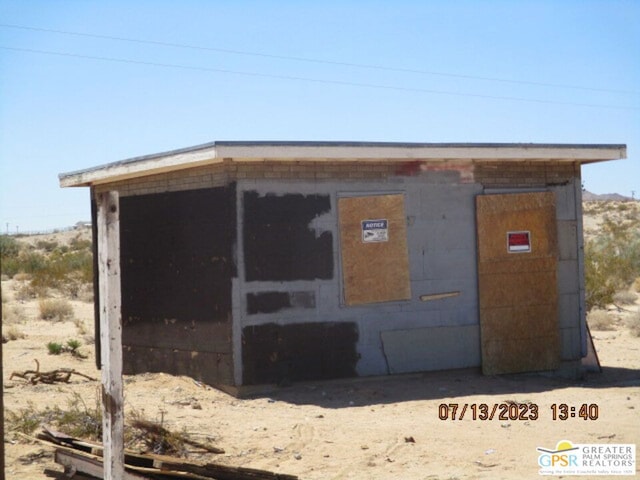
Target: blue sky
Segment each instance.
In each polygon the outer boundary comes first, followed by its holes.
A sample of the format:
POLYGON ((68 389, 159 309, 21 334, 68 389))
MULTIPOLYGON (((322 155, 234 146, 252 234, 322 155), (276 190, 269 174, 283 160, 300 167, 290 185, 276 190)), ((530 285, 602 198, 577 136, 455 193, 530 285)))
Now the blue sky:
POLYGON ((57 174, 128 158, 219 140, 321 140, 455 142, 627 143, 629 159, 582 167, 585 188, 597 193, 616 192, 640 198, 640 1, 321 1, 109 1, 0 1, 0 223, 0 231, 23 231, 64 227, 89 218, 89 189, 59 189, 57 174))

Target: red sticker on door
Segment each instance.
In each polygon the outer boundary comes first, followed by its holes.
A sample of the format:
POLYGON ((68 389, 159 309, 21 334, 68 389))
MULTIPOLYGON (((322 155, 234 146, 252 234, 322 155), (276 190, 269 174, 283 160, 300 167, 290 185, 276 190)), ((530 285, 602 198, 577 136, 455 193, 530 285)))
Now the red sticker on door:
POLYGON ((531 252, 531 246, 530 231, 515 231, 513 232, 507 232, 507 245, 509 253, 524 253, 531 252))

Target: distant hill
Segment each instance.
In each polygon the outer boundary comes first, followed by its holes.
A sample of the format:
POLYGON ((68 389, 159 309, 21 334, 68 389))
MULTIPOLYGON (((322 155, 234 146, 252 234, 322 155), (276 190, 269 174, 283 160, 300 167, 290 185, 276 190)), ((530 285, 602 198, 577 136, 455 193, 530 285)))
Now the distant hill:
POLYGON ((630 197, 624 196, 617 193, 601 194, 595 194, 585 190, 582 193, 582 200, 585 201, 627 201, 634 200, 630 197))

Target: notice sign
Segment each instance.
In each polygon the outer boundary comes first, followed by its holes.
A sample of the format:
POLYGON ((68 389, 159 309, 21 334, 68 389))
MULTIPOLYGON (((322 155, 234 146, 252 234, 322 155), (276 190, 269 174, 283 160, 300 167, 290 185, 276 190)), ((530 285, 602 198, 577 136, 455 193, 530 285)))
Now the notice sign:
POLYGON ((530 231, 515 231, 513 232, 507 232, 507 244, 509 253, 524 253, 531 252, 531 246, 530 231))
POLYGON ((388 223, 387 219, 379 219, 375 220, 362 220, 362 239, 363 243, 384 242, 388 242, 388 223))

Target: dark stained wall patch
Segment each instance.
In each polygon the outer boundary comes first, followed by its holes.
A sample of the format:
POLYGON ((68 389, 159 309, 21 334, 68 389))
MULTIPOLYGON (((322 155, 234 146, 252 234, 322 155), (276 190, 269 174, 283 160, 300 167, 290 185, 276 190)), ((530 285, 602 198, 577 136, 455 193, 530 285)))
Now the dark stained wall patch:
MULTIPOLYGON (((232 294, 232 278, 236 276, 234 253, 236 241, 236 201, 235 184, 225 187, 124 197, 120 199, 123 343, 131 351, 141 351, 139 347, 183 352, 196 363, 210 361, 201 353, 231 354, 232 294)), ((176 370, 176 355, 149 356, 145 366, 144 355, 134 359, 124 351, 124 370, 130 373, 144 371, 164 371, 170 373, 184 373, 185 369, 176 370)), ((210 380, 215 376, 232 377, 231 370, 220 374, 200 373, 210 380)), ((194 372, 205 372, 208 367, 204 364, 188 367, 194 372)))
POLYGON ((301 323, 285 325, 269 324, 244 327, 242 337, 243 385, 253 384, 274 383, 281 384, 296 381, 340 378, 357 376, 356 367, 359 358, 356 348, 358 337, 357 325, 352 322, 320 322, 316 323, 301 323))
POLYGON ((246 281, 281 281, 327 279, 333 278, 333 262, 332 233, 328 230, 318 234, 310 226, 311 220, 331 210, 329 195, 311 195, 293 194, 260 196, 257 192, 249 191, 244 193, 244 224, 243 233, 246 281))
POLYGON ((290 297, 288 292, 263 292, 259 293, 251 293, 247 294, 247 314, 268 313, 272 313, 277 312, 283 309, 291 307, 290 297))
POLYGON ((297 291, 293 292, 269 292, 247 293, 247 314, 269 313, 273 313, 292 308, 314 309, 316 304, 315 299, 315 292, 311 291, 297 291))

